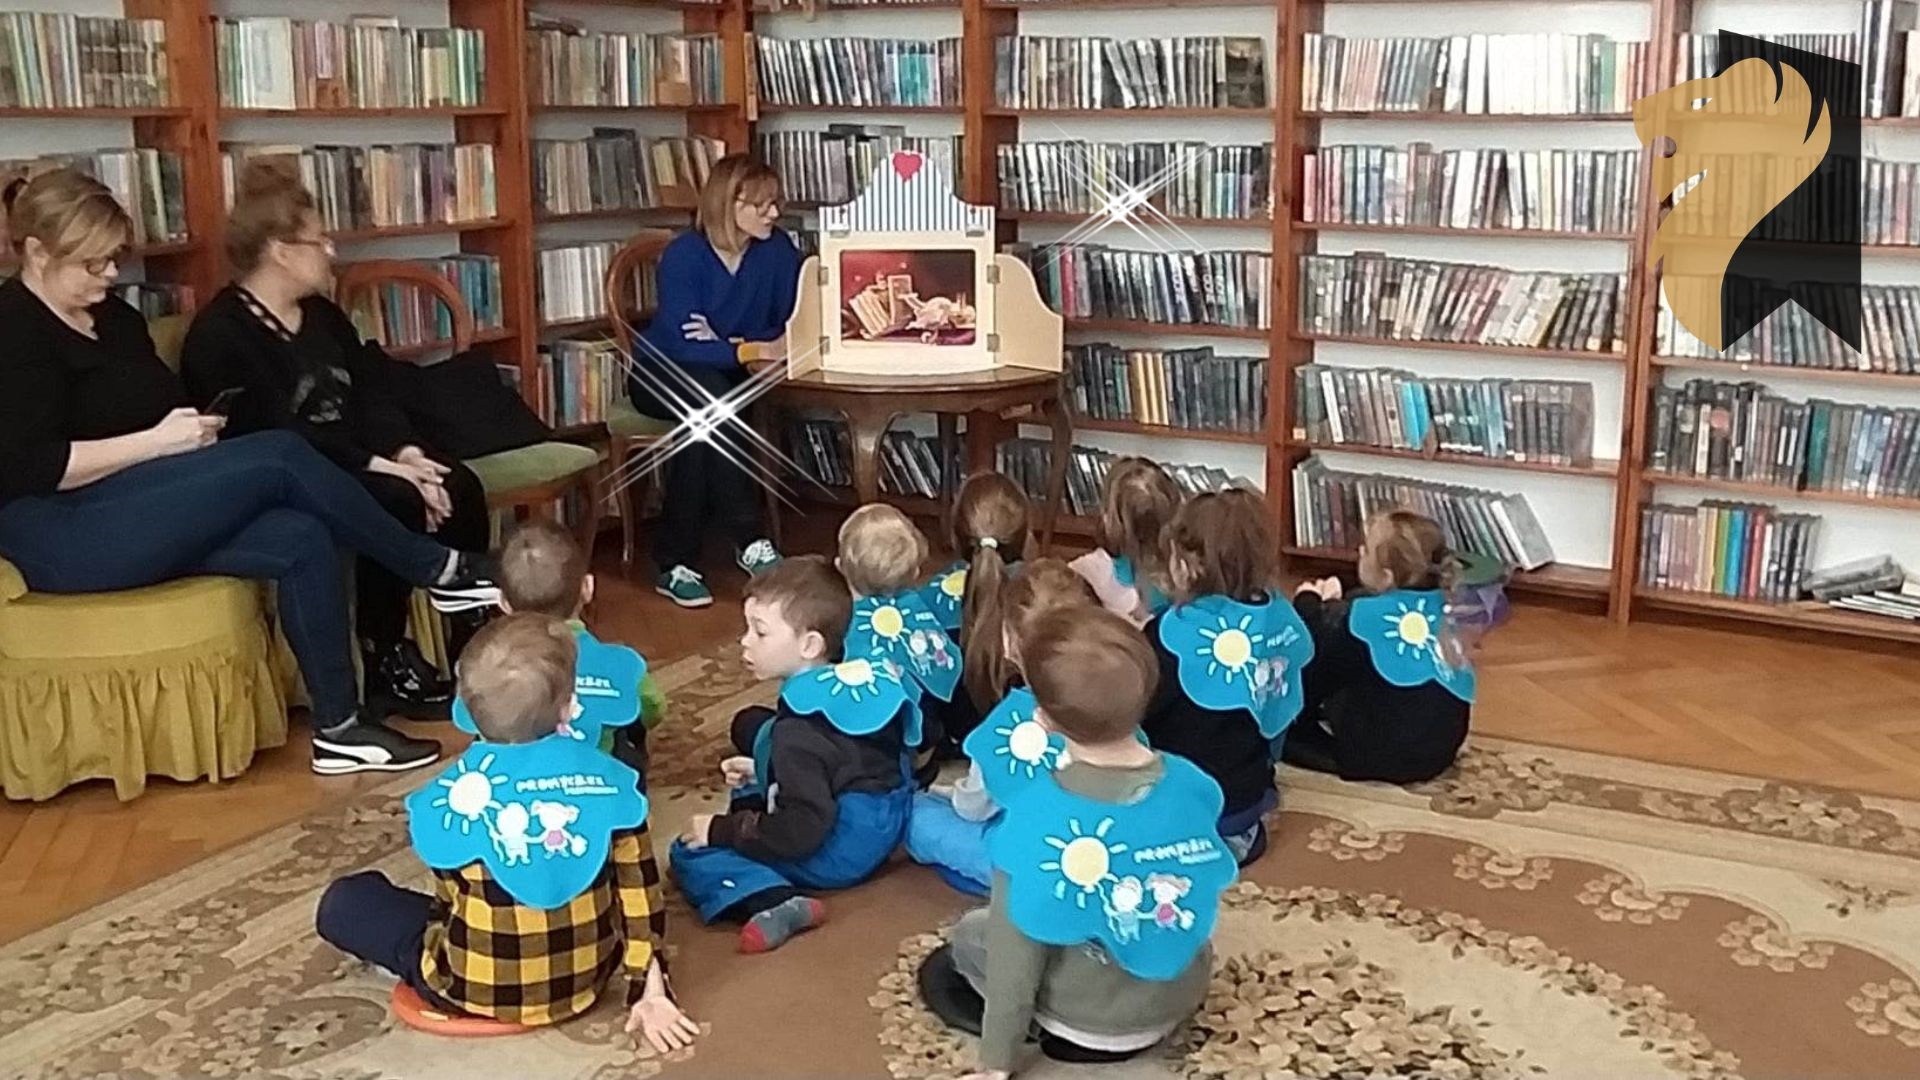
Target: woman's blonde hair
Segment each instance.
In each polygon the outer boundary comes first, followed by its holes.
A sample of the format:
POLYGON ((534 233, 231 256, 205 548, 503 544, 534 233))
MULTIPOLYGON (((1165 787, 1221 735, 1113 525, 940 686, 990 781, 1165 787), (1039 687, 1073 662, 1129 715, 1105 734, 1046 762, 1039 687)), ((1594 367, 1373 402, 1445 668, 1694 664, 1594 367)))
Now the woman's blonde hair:
POLYGON ((1024 642, 1033 621, 1041 615, 1060 608, 1098 605, 1099 601, 1090 584, 1061 559, 1043 557, 1026 564, 1021 573, 1004 586, 999 607, 1001 623, 1000 633, 995 635, 996 646, 995 698, 1003 696, 1020 670, 1020 663, 1005 651, 1005 639, 1010 637, 1024 656, 1024 642))
POLYGON ((1031 509, 1028 499, 1017 485, 1000 473, 984 472, 967 477, 956 495, 948 530, 951 549, 968 563, 963 599, 960 635, 964 682, 976 705, 996 699, 1002 684, 1001 605, 1011 563, 1021 560, 1028 541, 1031 509))
MULTIPOLYGON (((1442 527, 1431 518, 1410 509, 1393 509, 1376 512, 1366 521, 1364 544, 1360 556, 1363 584, 1373 575, 1365 571, 1372 567, 1396 589, 1451 592, 1457 587, 1462 566, 1452 551, 1442 527)), ((1454 668, 1466 665, 1469 645, 1451 615, 1443 614, 1439 639, 1443 656, 1454 668)))
POLYGON ((238 174, 233 206, 229 213, 225 242, 227 256, 235 275, 243 277, 259 267, 270 242, 294 240, 317 216, 315 199, 300 180, 297 164, 290 158, 277 155, 262 155, 247 160, 238 174))
POLYGON ((696 215, 696 226, 716 248, 731 251, 743 250, 747 239, 736 224, 734 208, 739 201, 754 203, 781 197, 783 186, 779 175, 769 167, 743 154, 734 154, 723 158, 715 163, 706 182, 700 190, 696 215))
POLYGON ((37 239, 56 261, 81 261, 111 257, 129 247, 138 235, 135 223, 107 186, 75 168, 58 168, 10 184, 4 193, 10 242, 23 259, 27 239, 37 239))
POLYGON ((1102 510, 1099 523, 1100 544, 1111 556, 1128 558, 1143 598, 1148 584, 1170 595, 1171 583, 1166 564, 1165 533, 1182 503, 1184 493, 1160 465, 1144 457, 1130 456, 1114 461, 1103 485, 1102 510))
POLYGON ((891 595, 918 583, 929 549, 927 538, 903 512, 888 504, 874 503, 859 507, 845 521, 838 534, 839 569, 856 596, 891 595))
POLYGON ((1264 500, 1257 493, 1238 489, 1201 494, 1186 502, 1177 513, 1167 535, 1168 565, 1179 564, 1183 572, 1175 581, 1174 599, 1182 604, 1203 596, 1220 595, 1242 603, 1258 603, 1272 588, 1277 568, 1277 552, 1264 500))

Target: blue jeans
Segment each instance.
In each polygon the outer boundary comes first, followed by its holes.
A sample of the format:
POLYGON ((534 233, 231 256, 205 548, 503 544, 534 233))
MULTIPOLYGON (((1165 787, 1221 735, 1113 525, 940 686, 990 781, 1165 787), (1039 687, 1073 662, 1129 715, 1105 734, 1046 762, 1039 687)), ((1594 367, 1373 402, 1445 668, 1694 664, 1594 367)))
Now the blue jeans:
POLYGON ((989 894, 992 871, 988 848, 988 833, 998 818, 982 821, 970 821, 955 813, 951 799, 927 793, 915 795, 905 842, 908 853, 915 861, 932 866, 950 886, 968 895, 983 897, 989 894))
POLYGON ((888 794, 849 792, 839 796, 837 822, 821 847, 800 861, 762 864, 730 848, 691 848, 677 839, 670 850, 670 872, 704 924, 710 924, 738 902, 772 889, 831 890, 849 888, 866 880, 881 868, 900 843, 906 829, 913 788, 905 785, 888 794))
POLYGON ((131 589, 198 574, 275 581, 282 629, 299 664, 311 699, 314 728, 329 729, 353 715, 357 701, 347 600, 337 548, 345 548, 375 560, 408 582, 430 584, 445 566, 449 549, 401 524, 353 477, 323 457, 301 435, 274 430, 228 440, 191 453, 145 462, 83 487, 49 495, 18 498, 0 507, 0 555, 17 565, 31 590, 50 593, 91 593, 131 589))

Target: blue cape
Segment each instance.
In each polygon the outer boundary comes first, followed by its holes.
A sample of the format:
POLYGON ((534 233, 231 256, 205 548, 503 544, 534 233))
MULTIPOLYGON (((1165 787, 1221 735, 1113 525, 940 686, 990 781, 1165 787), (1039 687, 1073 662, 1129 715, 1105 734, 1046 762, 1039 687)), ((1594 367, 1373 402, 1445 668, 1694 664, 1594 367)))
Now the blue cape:
MULTIPOLYGON (((646 663, 637 651, 622 645, 601 643, 583 628, 574 628, 578 657, 575 676, 575 713, 560 733, 597 748, 604 727, 622 727, 632 724, 641 712, 639 688, 646 671, 646 663)), ((463 700, 455 700, 451 717, 457 728, 471 734, 479 734, 471 713, 463 700)))
POLYGON ((843 654, 849 659, 865 659, 875 663, 888 662, 909 682, 943 701, 951 701, 962 674, 961 652, 917 589, 885 597, 875 596, 856 600, 843 654))
POLYGON ((888 664, 857 657, 838 664, 814 667, 791 676, 781 685, 780 700, 795 715, 821 714, 834 728, 850 736, 865 736, 881 731, 898 716, 902 722, 902 738, 907 747, 918 747, 922 739, 922 716, 917 702, 888 664))
POLYGON ((562 907, 590 887, 607 864, 614 831, 639 827, 646 819, 648 800, 638 792, 638 774, 590 744, 555 735, 527 744, 474 743, 437 778, 406 798, 413 849, 433 869, 454 870, 481 861, 492 878, 520 905, 545 910, 562 907))
POLYGON ((961 629, 964 595, 969 564, 964 561, 955 561, 933 576, 921 589, 922 600, 938 619, 941 627, 951 634, 961 629))
POLYGON ((1036 703, 1032 690, 1022 687, 1012 689, 963 741, 962 749, 980 769, 984 787, 994 802, 1004 807, 1038 777, 1050 774, 1064 762, 1066 746, 1064 738, 1043 728, 1034 718, 1036 703))
POLYGON ((1053 773, 1041 774, 1013 799, 988 839, 992 864, 1008 876, 1006 907, 1010 919, 1027 937, 1047 945, 1076 946, 1097 940, 1124 970, 1143 980, 1171 980, 1184 972, 1210 937, 1218 912, 1221 894, 1237 877, 1236 861, 1216 830, 1224 799, 1217 784, 1184 758, 1162 754, 1166 775, 1141 799, 1128 805, 1098 801, 1068 792, 1053 773))
POLYGON ((1403 688, 1436 681, 1460 700, 1473 703, 1478 683, 1471 665, 1455 668, 1449 664, 1440 645, 1446 602, 1441 591, 1396 590, 1384 594, 1354 598, 1349 605, 1348 631, 1367 645, 1374 668, 1388 683, 1403 688))
POLYGON ((1156 616, 1165 612, 1171 605, 1171 599, 1155 585, 1149 582, 1142 586, 1137 583, 1137 576, 1130 558, 1125 556, 1112 557, 1113 570, 1116 580, 1122 585, 1136 589, 1140 594, 1146 610, 1150 616, 1156 616))
POLYGON ((1275 596, 1262 605, 1243 604, 1222 596, 1208 596, 1170 608, 1159 623, 1160 642, 1177 660, 1181 689, 1193 703, 1211 710, 1244 710, 1258 725, 1262 735, 1270 740, 1280 737, 1305 704, 1299 675, 1314 653, 1311 635, 1290 602, 1275 596))

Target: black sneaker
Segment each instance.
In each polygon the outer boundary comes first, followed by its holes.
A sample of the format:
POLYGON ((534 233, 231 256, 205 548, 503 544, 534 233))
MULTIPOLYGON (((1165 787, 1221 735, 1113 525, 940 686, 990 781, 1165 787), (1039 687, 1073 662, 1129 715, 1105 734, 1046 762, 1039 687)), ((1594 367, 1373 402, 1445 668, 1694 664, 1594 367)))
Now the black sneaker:
POLYGON ((312 771, 321 775, 337 775, 373 771, 399 772, 430 765, 439 759, 441 748, 437 742, 407 736, 379 724, 361 720, 333 734, 314 733, 312 737, 312 771))
POLYGON ((437 668, 426 660, 411 640, 403 639, 387 647, 362 647, 367 697, 381 699, 395 711, 407 715, 425 714, 422 718, 441 718, 455 696, 452 681, 442 678, 437 668))
POLYGON ((467 553, 459 553, 453 573, 447 581, 428 587, 429 597, 433 607, 443 613, 454 613, 498 605, 501 594, 494 578, 491 562, 486 556, 467 553))

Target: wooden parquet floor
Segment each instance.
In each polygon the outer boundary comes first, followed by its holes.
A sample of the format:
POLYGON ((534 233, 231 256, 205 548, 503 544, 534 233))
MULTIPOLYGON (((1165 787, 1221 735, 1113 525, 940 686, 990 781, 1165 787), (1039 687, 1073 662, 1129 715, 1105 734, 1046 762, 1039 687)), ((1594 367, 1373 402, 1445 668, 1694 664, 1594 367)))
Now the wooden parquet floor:
MULTIPOLYGON (((1873 794, 1920 797, 1920 658, 1865 652, 1846 647, 1686 626, 1638 623, 1622 628, 1595 617, 1522 603, 1509 624, 1487 639, 1474 724, 1479 733, 1873 794)), ((136 803, 119 804, 106 784, 83 786, 42 804, 0 803, 0 942, 8 941, 343 799, 385 778, 320 778, 307 771, 304 741, 297 726, 294 743, 263 755, 245 777, 219 786, 157 782, 136 803)), ((716 604, 698 613, 678 610, 652 593, 650 579, 622 580, 615 562, 602 563, 594 622, 603 635, 631 643, 658 664, 737 637, 739 574, 731 570, 715 575, 716 604)), ((801 529, 808 550, 826 550, 832 522, 808 521, 801 529)), ((447 740, 451 726, 431 725, 416 730, 447 740)))

